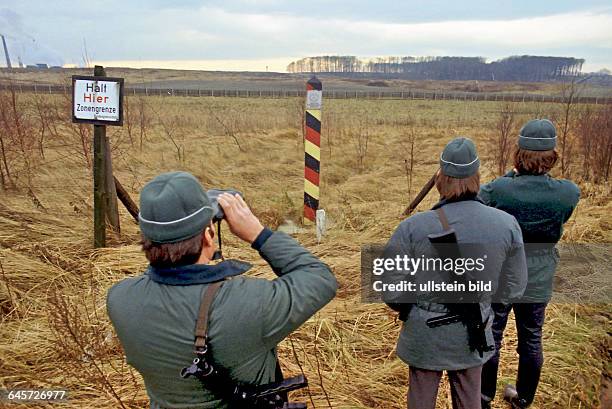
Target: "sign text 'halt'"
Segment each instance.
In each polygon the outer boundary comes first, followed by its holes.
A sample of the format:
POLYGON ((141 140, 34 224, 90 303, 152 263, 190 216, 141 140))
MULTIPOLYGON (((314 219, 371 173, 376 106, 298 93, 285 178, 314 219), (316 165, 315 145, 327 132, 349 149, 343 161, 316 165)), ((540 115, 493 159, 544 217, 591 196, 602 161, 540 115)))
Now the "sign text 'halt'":
POLYGON ((100 125, 114 125, 121 126, 123 121, 123 103, 122 105, 124 80, 119 78, 88 76, 72 76, 73 92, 72 98, 73 104, 73 111, 72 116, 73 122, 88 123, 100 125))

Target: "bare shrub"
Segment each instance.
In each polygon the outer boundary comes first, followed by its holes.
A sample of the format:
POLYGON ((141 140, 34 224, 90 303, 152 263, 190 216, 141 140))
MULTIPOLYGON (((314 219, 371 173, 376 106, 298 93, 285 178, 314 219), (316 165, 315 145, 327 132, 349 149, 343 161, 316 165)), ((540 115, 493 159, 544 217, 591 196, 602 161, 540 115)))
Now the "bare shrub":
POLYGON ((612 106, 606 105, 602 108, 598 108, 586 105, 577 115, 576 128, 578 141, 580 145, 582 156, 582 177, 586 180, 591 180, 597 183, 604 181, 608 182, 612 163, 612 106))
POLYGON ((88 169, 92 167, 92 161, 91 157, 93 136, 92 133, 92 127, 88 125, 81 123, 77 124, 71 124, 69 128, 73 137, 75 137, 78 141, 78 145, 81 149, 76 149, 77 154, 83 159, 88 169))
POLYGON ((138 112, 139 134, 139 146, 141 153, 143 148, 143 143, 146 138, 150 120, 150 116, 149 107, 144 97, 141 94, 138 98, 138 112))
POLYGON ((51 135, 53 131, 51 128, 55 118, 53 116, 50 108, 51 104, 48 97, 40 94, 34 94, 32 97, 32 101, 38 127, 38 149, 41 156, 44 160, 45 156, 44 145, 46 137, 51 135))
POLYGON ((221 126, 223 133, 227 136, 232 138, 237 146, 241 152, 245 151, 241 145, 238 138, 238 134, 240 127, 240 122, 237 113, 230 109, 225 109, 222 116, 215 110, 209 107, 209 112, 216 122, 221 126))
POLYGON ((15 187, 15 178, 25 175, 28 185, 31 185, 33 162, 34 159, 32 154, 35 149, 36 143, 33 130, 33 124, 26 105, 18 96, 15 88, 13 84, 9 84, 8 89, 0 92, 0 146, 2 158, 2 162, 4 166, 3 172, 6 177, 7 184, 15 187))
POLYGON ((357 170, 360 174, 366 169, 366 159, 368 152, 368 147, 371 135, 369 122, 362 116, 359 122, 354 126, 347 129, 348 136, 351 140, 357 157, 357 170))
POLYGON ((413 175, 415 162, 414 157, 414 151, 416 138, 416 132, 414 126, 414 121, 412 118, 408 118, 404 123, 406 138, 402 143, 402 146, 405 153, 404 164, 404 170, 406 175, 408 192, 408 199, 410 200, 412 196, 413 175))
POLYGON ((297 97, 290 100, 291 101, 288 112, 295 121, 299 121, 295 125, 296 128, 299 129, 299 135, 301 135, 301 140, 302 141, 298 140, 297 144, 298 149, 301 149, 304 143, 306 133, 305 114, 305 99, 301 97, 297 97))
POLYGON ((123 118, 123 124, 126 130, 130 144, 133 148, 134 144, 134 140, 132 134, 132 130, 133 126, 134 118, 133 119, 134 114, 131 108, 130 97, 125 96, 123 99, 124 100, 123 109, 124 107, 123 118))
POLYGON ((166 113, 164 114, 157 112, 157 120, 165 135, 172 143, 176 151, 177 159, 180 163, 184 164, 185 160, 185 148, 183 142, 184 135, 182 134, 181 117, 172 115, 166 113))
POLYGON ((65 94, 62 99, 50 107, 57 113, 53 116, 64 120, 60 123, 68 130, 62 134, 67 134, 69 142, 68 145, 75 155, 82 160, 84 164, 88 169, 92 169, 92 157, 91 159, 93 137, 92 132, 92 126, 87 124, 79 123, 72 123, 70 118, 64 113, 72 111, 72 102, 70 94, 65 94))
POLYGON ((496 124, 497 134, 495 148, 493 154, 497 175, 503 175, 507 166, 508 161, 510 157, 512 145, 516 128, 515 113, 514 108, 509 102, 503 105, 496 124))
POLYGON ((557 123, 560 136, 559 140, 560 156, 561 156, 560 167, 562 176, 569 178, 571 175, 571 167, 573 155, 574 141, 572 137, 573 128, 575 117, 576 98, 580 95, 581 87, 574 77, 571 82, 564 83, 562 87, 563 107, 557 119, 557 123))
POLYGON ((62 369, 84 385, 96 385, 99 389, 107 392, 116 402, 118 406, 125 409, 126 407, 105 371, 108 367, 113 368, 111 357, 117 353, 113 340, 111 329, 107 322, 97 312, 101 309, 96 304, 95 297, 92 302, 81 295, 77 301, 72 300, 55 290, 48 301, 48 320, 52 331, 58 357, 63 361, 62 369))
MULTIPOLYGON (((9 137, 8 130, 0 126, 0 183, 1 183, 0 187, 4 190, 8 187, 10 187, 13 185, 11 173, 11 166, 9 165, 8 152, 9 137)), ((3 100, 0 93, 0 109, 4 109, 2 101, 3 100)))

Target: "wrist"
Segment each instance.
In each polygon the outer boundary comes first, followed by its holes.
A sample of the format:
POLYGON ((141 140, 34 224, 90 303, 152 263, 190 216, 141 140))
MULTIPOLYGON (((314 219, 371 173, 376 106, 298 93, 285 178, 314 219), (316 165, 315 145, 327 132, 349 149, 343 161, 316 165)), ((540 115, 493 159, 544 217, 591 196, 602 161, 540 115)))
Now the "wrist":
POLYGON ((251 243, 251 247, 256 250, 259 251, 264 244, 273 233, 274 232, 270 229, 262 226, 261 230, 256 237, 251 243))
POLYGON ((256 227, 254 227, 252 231, 246 239, 246 241, 250 244, 252 244, 254 242, 264 229, 264 226, 260 224, 256 227))

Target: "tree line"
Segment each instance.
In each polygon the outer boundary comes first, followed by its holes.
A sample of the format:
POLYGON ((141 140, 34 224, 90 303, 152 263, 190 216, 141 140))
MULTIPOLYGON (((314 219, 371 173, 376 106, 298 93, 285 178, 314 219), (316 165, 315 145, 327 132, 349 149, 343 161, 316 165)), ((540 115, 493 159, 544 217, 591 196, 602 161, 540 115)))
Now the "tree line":
POLYGON ((521 81, 552 81, 579 75, 585 60, 571 57, 553 57, 524 55, 510 57, 488 63, 484 57, 454 57, 450 56, 432 57, 391 56, 387 57, 378 57, 365 61, 353 56, 323 56, 307 57, 290 63, 287 68, 288 73, 373 73, 395 78, 426 80, 478 80, 521 81))

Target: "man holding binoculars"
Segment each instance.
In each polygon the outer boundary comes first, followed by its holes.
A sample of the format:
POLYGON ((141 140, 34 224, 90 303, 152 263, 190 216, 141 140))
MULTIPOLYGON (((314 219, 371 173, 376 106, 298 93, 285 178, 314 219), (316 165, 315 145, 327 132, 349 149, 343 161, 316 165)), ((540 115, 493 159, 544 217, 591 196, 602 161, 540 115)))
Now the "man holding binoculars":
POLYGON ((238 192, 205 191, 195 176, 185 172, 173 172, 158 175, 141 190, 139 222, 143 238, 143 250, 151 265, 143 275, 123 280, 109 289, 107 303, 108 312, 126 354, 127 362, 138 370, 143 377, 152 408, 267 407, 287 407, 285 392, 304 385, 305 381, 283 380, 277 360, 276 345, 336 296, 337 282, 329 267, 284 233, 273 231, 263 226, 238 192), (251 267, 248 263, 232 260, 211 263, 217 252, 216 237, 213 221, 222 219, 226 220, 232 233, 249 244, 267 261, 278 277, 273 280, 257 279, 241 275, 251 267), (239 403, 233 401, 237 396, 251 401, 239 403))

